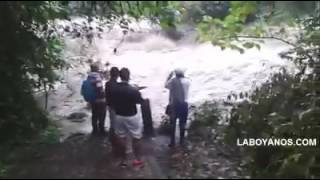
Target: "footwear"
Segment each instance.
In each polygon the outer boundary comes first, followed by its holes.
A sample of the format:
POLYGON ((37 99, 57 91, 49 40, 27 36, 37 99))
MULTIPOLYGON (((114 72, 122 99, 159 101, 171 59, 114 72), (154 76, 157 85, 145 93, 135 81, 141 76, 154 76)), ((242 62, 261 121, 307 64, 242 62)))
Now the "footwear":
POLYGON ((98 135, 98 132, 95 128, 91 133, 91 135, 96 136, 98 135))
POLYGON ((171 143, 167 146, 170 148, 174 148, 175 147, 175 143, 171 143))
POLYGON ((100 133, 101 136, 106 136, 107 134, 108 133, 104 130, 101 130, 100 133))
POLYGON ((119 166, 122 168, 127 168, 128 166, 128 164, 123 162, 123 164, 122 162, 119 166))
POLYGON ((182 142, 181 140, 180 145, 182 148, 186 147, 186 144, 183 140, 182 142))
POLYGON ((126 161, 122 161, 119 165, 121 168, 125 168, 129 166, 128 165, 126 161))
POLYGON ((134 160, 132 164, 134 165, 132 166, 141 166, 145 163, 141 160, 134 160))

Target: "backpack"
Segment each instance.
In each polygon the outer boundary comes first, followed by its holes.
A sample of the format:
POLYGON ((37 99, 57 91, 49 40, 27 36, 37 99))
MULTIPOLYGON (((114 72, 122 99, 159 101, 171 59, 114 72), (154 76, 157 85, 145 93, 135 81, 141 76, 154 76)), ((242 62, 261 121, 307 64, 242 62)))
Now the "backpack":
POLYGON ((81 89, 81 93, 84 98, 86 102, 94 102, 96 100, 97 96, 95 87, 94 82, 96 78, 95 78, 91 76, 90 76, 85 80, 83 81, 81 89))

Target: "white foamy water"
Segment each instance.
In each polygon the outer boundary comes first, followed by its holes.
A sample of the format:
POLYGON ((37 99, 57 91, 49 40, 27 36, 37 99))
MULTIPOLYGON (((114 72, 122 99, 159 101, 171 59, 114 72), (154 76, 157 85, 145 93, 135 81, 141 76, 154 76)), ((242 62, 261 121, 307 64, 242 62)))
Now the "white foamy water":
POLYGON ((89 68, 86 63, 80 64, 79 56, 92 57, 97 60, 100 59, 102 63, 110 62, 112 66, 122 67, 126 67, 131 70, 132 78, 132 82, 144 86, 148 87, 142 91, 143 96, 150 99, 153 117, 156 126, 159 124, 168 100, 168 91, 163 87, 168 74, 177 67, 186 69, 186 75, 191 81, 189 104, 198 105, 207 100, 220 99, 225 99, 230 92, 234 92, 238 93, 251 90, 254 85, 258 85, 266 81, 271 72, 276 71, 281 67, 287 67, 293 65, 279 57, 279 53, 290 48, 286 45, 278 41, 272 40, 267 41, 261 46, 261 50, 253 49, 247 50, 243 55, 236 51, 228 50, 222 51, 217 47, 213 47, 210 43, 202 44, 188 44, 180 45, 160 35, 149 33, 130 33, 124 42, 118 48, 118 54, 113 55, 113 48, 117 46, 122 38, 122 33, 118 30, 113 30, 102 34, 103 39, 95 38, 92 46, 86 52, 80 48, 83 41, 79 39, 72 40, 67 37, 65 41, 66 45, 65 52, 65 57, 75 57, 69 62, 75 67, 66 73, 65 83, 57 89, 56 94, 51 96, 51 102, 57 107, 51 111, 53 115, 61 117, 67 116, 73 112, 86 111, 89 116, 85 122, 80 124, 76 123, 66 122, 69 120, 61 120, 61 121, 66 132, 79 131, 89 132, 91 130, 90 123, 90 113, 84 109, 86 104, 80 95, 80 86, 89 68), (65 87, 67 86, 74 91, 72 96, 68 97, 71 91, 65 87))

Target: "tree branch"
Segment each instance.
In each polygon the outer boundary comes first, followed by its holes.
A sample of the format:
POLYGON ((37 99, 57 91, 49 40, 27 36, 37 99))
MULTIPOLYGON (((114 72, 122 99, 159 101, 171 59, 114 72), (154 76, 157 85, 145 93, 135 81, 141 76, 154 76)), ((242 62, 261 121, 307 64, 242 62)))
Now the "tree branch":
POLYGON ((127 4, 129 11, 132 10, 130 3, 130 1, 127 1, 127 4))
POLYGON ((121 10, 121 15, 124 15, 124 9, 121 1, 119 1, 121 10))
MULTIPOLYGON (((278 40, 294 47, 294 48, 298 48, 299 47, 295 44, 291 42, 278 37, 270 36, 264 36, 258 37, 260 36, 234 36, 237 38, 244 38, 259 39, 273 39, 278 40)), ((306 55, 310 60, 314 61, 312 56, 306 51, 304 51, 304 55, 306 55)))
POLYGON ((234 36, 237 38, 244 38, 259 39, 273 39, 278 40, 294 47, 297 47, 297 45, 291 42, 278 37, 270 36, 234 36))
POLYGON ((140 15, 144 14, 143 13, 140 7, 140 2, 138 1, 136 1, 137 10, 139 11, 140 15))

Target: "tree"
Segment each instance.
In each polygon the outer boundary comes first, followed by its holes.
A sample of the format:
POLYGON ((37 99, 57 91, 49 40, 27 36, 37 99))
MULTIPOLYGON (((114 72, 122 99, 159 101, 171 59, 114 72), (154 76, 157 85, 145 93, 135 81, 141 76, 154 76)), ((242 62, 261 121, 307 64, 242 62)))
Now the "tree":
MULTIPOLYGON (((318 142, 320 122, 319 115, 320 109, 320 86, 319 82, 320 78, 320 40, 320 36, 318 32, 320 25, 320 20, 319 9, 316 9, 314 13, 299 23, 304 31, 301 37, 294 43, 294 47, 281 56, 294 62, 300 71, 295 74, 290 74, 285 69, 272 75, 269 81, 265 83, 253 92, 250 99, 236 106, 231 118, 232 122, 226 130, 228 136, 233 136, 234 143, 237 138, 291 138, 295 139, 300 138, 316 139, 318 142), (232 135, 232 132, 237 132, 237 135, 232 135)), ((303 147, 288 146, 282 147, 272 147, 249 148, 245 148, 246 155, 253 161, 249 162, 253 176, 260 178, 319 178, 320 153, 317 146, 303 147)))
POLYGON ((54 72, 67 66, 61 56, 62 45, 58 37, 54 35, 55 29, 49 25, 49 21, 58 18, 67 19, 70 13, 80 13, 86 15, 99 15, 110 19, 112 15, 120 17, 125 14, 138 18, 143 17, 155 17, 162 21, 168 21, 161 13, 165 8, 171 8, 175 6, 175 2, 139 1, 130 1, 126 2, 120 1, 113 1, 103 2, 97 1, 77 2, 80 8, 73 9, 69 7, 72 2, 64 1, 2 1, 0 8, 0 28, 1 32, 0 39, 0 54, 1 58, 0 65, 0 81, 2 85, 0 91, 0 124, 1 140, 8 139, 8 137, 25 135, 33 132, 46 126, 48 120, 45 113, 37 106, 33 96, 34 90, 43 89, 47 92, 58 79, 54 72))
POLYGON ((19 2, 3 1, 0 7, 0 27, 1 31, 0 40, 0 53, 1 57, 0 68, 1 84, 0 97, 1 101, 0 108, 1 113, 0 122, 0 126, 1 138, 5 139, 8 135, 13 136, 17 136, 27 132, 46 126, 47 121, 44 113, 37 107, 32 95, 34 89, 42 87, 49 88, 56 79, 53 69, 61 68, 64 64, 59 55, 61 49, 59 45, 59 40, 54 37, 50 37, 46 30, 41 30, 49 19, 57 18, 64 14, 59 2, 19 2))

